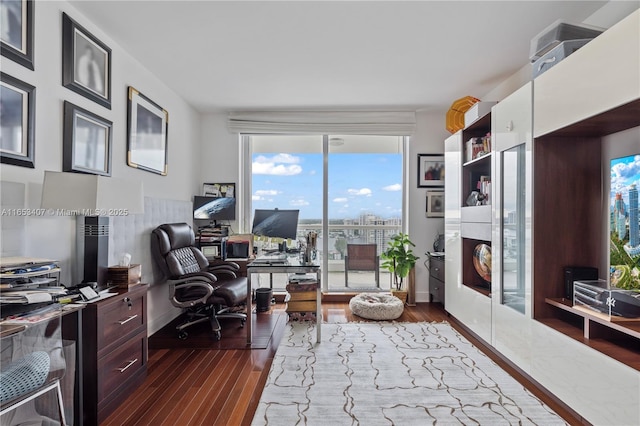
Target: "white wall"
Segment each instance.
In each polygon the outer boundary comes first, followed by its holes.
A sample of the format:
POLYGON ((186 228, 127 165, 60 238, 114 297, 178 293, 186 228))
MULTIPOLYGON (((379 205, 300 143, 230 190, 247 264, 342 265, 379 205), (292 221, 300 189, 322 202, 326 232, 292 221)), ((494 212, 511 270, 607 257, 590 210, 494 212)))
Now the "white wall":
MULTIPOLYGON (((427 188, 417 188, 418 165, 417 158, 418 154, 444 154, 444 141, 450 134, 445 127, 446 122, 444 114, 421 111, 416 113, 416 131, 412 137, 408 155, 409 165, 409 173, 407 185, 409 198, 409 232, 411 239, 416 245, 415 252, 421 258, 416 265, 416 302, 429 302, 429 272, 424 263, 427 259, 425 253, 433 250, 433 243, 438 234, 444 234, 444 218, 426 218, 426 198, 427 188)), ((447 172, 445 169, 445 181, 447 172)))
MULTIPOLYGON (((13 188, 12 195, 3 193, 2 202, 19 203, 21 186, 23 190, 24 207, 39 208, 44 170, 62 171, 63 102, 67 100, 113 122, 112 177, 143 182, 146 197, 190 202, 192 196, 201 186, 200 175, 200 117, 197 112, 120 46, 66 2, 39 2, 35 3, 35 42, 34 51, 35 71, 30 70, 2 57, 2 71, 36 87, 35 169, 2 164, 0 171, 2 189, 13 188), (112 49, 112 109, 107 109, 62 86, 62 15, 63 11, 112 49), (130 84, 169 112, 168 155, 168 176, 162 176, 128 167, 126 163, 127 88, 130 84)), ((75 282, 71 272, 75 252, 75 217, 30 217, 23 220, 7 217, 2 222, 1 256, 14 255, 59 259, 62 268, 61 281, 67 284, 75 282)), ((148 252, 148 228, 137 228, 136 232, 140 233, 126 249, 132 253, 148 252)), ((163 286, 152 287, 151 293, 160 292, 166 302, 164 306, 149 306, 149 320, 167 312, 168 306, 167 289, 163 286)), ((143 265, 143 279, 153 284, 152 265, 143 265)), ((115 264, 118 255, 111 246, 110 264, 115 264)), ((152 220, 163 223, 162 212, 156 212, 152 220)), ((126 231, 111 229, 114 235, 126 231)))

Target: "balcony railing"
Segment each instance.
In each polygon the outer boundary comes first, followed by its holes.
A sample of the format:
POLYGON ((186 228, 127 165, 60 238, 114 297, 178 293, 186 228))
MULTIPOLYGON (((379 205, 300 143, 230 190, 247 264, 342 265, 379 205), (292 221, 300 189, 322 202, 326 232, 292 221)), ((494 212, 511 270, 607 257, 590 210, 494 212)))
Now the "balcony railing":
MULTIPOLYGON (((347 243, 376 243, 378 247, 378 255, 386 249, 387 243, 393 235, 401 232, 401 224, 385 225, 364 225, 356 224, 352 225, 336 224, 329 224, 329 251, 326 266, 323 262, 326 256, 323 251, 322 224, 312 224, 298 223, 298 241, 304 241, 307 234, 312 231, 318 234, 316 261, 326 270, 324 275, 323 292, 354 292, 389 291, 391 284, 391 275, 386 269, 380 269, 379 276, 379 287, 376 286, 374 272, 349 271, 349 281, 348 286, 345 279, 345 266, 344 255, 347 243)), ((258 278, 261 287, 272 287, 275 291, 284 290, 287 283, 287 277, 282 274, 276 274, 272 277, 267 274, 261 274, 258 278)), ((267 241, 266 248, 271 248, 267 241)))

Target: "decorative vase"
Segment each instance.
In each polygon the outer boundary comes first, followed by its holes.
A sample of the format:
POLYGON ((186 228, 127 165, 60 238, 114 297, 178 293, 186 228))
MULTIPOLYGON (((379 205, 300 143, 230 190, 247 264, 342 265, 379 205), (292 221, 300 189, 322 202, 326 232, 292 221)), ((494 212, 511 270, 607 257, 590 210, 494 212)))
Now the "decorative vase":
POLYGON ((396 297, 400 299, 403 303, 406 303, 407 299, 408 292, 404 290, 391 290, 391 294, 396 297))

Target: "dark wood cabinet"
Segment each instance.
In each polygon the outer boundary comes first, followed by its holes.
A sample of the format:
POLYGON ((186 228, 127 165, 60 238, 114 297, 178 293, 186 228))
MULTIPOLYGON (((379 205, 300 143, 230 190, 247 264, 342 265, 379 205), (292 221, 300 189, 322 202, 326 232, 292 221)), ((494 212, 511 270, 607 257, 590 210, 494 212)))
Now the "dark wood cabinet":
POLYGON ((441 303, 444 305, 445 299, 444 276, 445 276, 444 261, 444 257, 436 256, 429 256, 429 284, 430 302, 441 303))
POLYGON ((95 303, 88 304, 83 313, 83 366, 83 392, 84 424, 97 425, 106 419, 145 379, 148 355, 147 342, 147 294, 148 285, 142 284, 129 290, 123 290, 117 295, 95 303))

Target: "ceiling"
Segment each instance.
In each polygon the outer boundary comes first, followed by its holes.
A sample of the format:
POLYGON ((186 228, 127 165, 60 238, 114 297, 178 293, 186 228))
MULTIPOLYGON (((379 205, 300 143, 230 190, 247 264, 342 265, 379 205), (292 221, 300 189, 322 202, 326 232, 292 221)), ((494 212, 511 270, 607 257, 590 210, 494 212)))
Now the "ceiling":
POLYGON ((200 112, 309 109, 324 110, 423 110, 446 111, 453 100, 468 95, 482 97, 529 62, 531 39, 559 18, 579 24, 604 5, 607 1, 373 1, 287 1, 84 1, 69 2, 144 66, 200 112))

